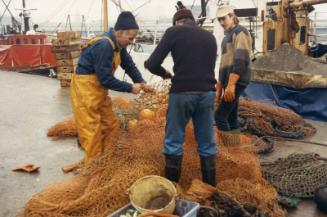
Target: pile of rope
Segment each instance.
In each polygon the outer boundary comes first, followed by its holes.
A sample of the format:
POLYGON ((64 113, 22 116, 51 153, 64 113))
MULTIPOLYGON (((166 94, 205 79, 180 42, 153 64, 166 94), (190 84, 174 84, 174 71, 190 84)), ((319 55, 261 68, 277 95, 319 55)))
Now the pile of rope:
POLYGON ((301 139, 305 137, 313 135, 316 133, 316 129, 311 125, 309 123, 305 122, 303 118, 290 110, 266 103, 247 99, 240 100, 239 112, 239 116, 241 127, 243 132, 247 132, 259 136, 271 136, 296 139, 301 139))
POLYGON ((56 124, 50 128, 48 129, 47 136, 50 137, 64 138, 65 137, 75 137, 78 135, 76 127, 76 124, 74 119, 70 119, 63 121, 56 124))
POLYGON ((195 201, 201 204, 201 208, 198 215, 200 217, 237 217, 241 216, 248 217, 275 216, 273 217, 285 216, 286 213, 278 206, 277 197, 277 193, 273 187, 264 181, 260 183, 255 184, 244 179, 234 179, 220 182, 216 188, 206 184, 198 180, 193 180, 191 187, 184 193, 183 197, 188 200, 195 201))
MULTIPOLYGON (((165 129, 166 118, 165 120, 168 98, 167 94, 169 83, 157 84, 155 93, 142 93, 136 102, 120 98, 113 99, 115 110, 119 110, 124 122, 138 118, 137 112, 143 109, 150 109, 155 112, 155 117, 150 120, 138 120, 136 128, 128 129, 122 127, 117 137, 109 141, 104 148, 103 156, 95 159, 92 163, 83 166, 80 173, 64 181, 52 185, 32 197, 27 203, 21 216, 27 217, 42 216, 71 217, 104 217, 128 203, 127 190, 135 180, 147 175, 164 175, 164 158, 161 152, 165 129)), ((237 201, 230 209, 230 213, 239 204, 250 207, 254 210, 259 210, 254 212, 246 211, 250 213, 263 213, 268 217, 284 217, 284 212, 277 206, 277 194, 270 185, 264 182, 260 164, 255 155, 256 149, 250 147, 253 138, 244 137, 243 142, 248 144, 234 148, 228 148, 219 144, 219 152, 217 156, 217 176, 218 184, 216 190, 221 193, 215 196, 218 205, 217 198, 223 198, 228 193, 231 203, 237 201), (244 192, 252 193, 247 197, 244 192)), ((194 137, 191 122, 186 129, 181 179, 179 183, 182 190, 190 188, 193 179, 201 179, 201 174, 199 158, 197 151, 197 147, 194 137)), ((291 112, 290 111, 273 118, 278 119, 287 119, 291 112)), ((61 126, 58 132, 52 132, 51 135, 63 135, 65 128, 61 126)), ((266 110, 261 110, 263 118, 267 114, 266 110)), ((257 111, 257 107, 254 106, 253 111, 257 111)), ((66 122, 70 127, 72 122, 66 122)), ((219 206, 211 203, 212 207, 219 206)), ((297 120, 297 116, 290 116, 297 120)))
POLYGON ((232 196, 233 198, 245 207, 251 207, 256 209, 252 211, 258 210, 266 216, 275 216, 273 217, 281 216, 285 216, 285 211, 280 208, 278 204, 277 196, 277 192, 274 187, 262 179, 257 182, 253 182, 240 178, 232 179, 221 182, 217 184, 217 189, 225 192, 232 196))
POLYGON ((327 159, 321 157, 317 154, 313 153, 309 153, 305 154, 292 154, 285 158, 280 158, 273 162, 264 162, 261 164, 264 177, 274 186, 281 195, 290 197, 307 198, 313 198, 315 190, 320 186, 327 183, 327 159))

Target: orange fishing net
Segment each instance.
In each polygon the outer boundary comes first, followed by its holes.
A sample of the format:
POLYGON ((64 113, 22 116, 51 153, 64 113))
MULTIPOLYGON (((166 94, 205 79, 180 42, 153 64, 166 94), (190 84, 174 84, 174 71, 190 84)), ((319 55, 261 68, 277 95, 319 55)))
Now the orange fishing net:
POLYGON ((221 147, 218 155, 217 162, 217 175, 218 181, 222 181, 230 179, 241 178, 254 182, 260 181, 262 178, 261 168, 260 163, 255 156, 255 154, 250 152, 246 152, 246 151, 221 147))
MULTIPOLYGON (((52 185, 32 197, 27 203, 21 216, 30 217, 43 216, 66 217, 103 217, 129 202, 128 201, 127 190, 134 181, 146 175, 163 175, 164 167, 164 158, 161 152, 165 129, 167 102, 167 84, 160 84, 155 93, 143 93, 135 102, 120 98, 113 99, 115 106, 123 116, 125 111, 139 111, 146 108, 155 112, 155 117, 151 120, 139 120, 135 128, 126 130, 122 128, 117 138, 113 138, 106 145, 104 153, 89 164, 83 166, 80 173, 64 181, 52 185)), ((217 181, 224 183, 229 183, 225 181, 241 178, 249 183, 262 183, 262 177, 260 165, 255 156, 255 151, 248 147, 252 139, 245 136, 242 141, 248 144, 237 148, 226 148, 219 144, 219 153, 217 157, 217 181)), ((194 137, 192 124, 188 124, 186 131, 181 179, 179 183, 182 189, 188 189, 194 179, 201 179, 200 166, 196 143, 194 137)), ((257 198, 261 197, 265 189, 271 193, 271 187, 266 185, 259 186, 262 191, 253 191, 252 185, 248 184, 234 190, 241 194, 247 188, 252 190, 257 198)), ((58 128, 49 135, 63 135, 65 127, 58 128)), ((62 123, 72 132, 73 120, 62 123)), ((267 206, 268 201, 262 200, 256 205, 267 206)), ((131 118, 135 118, 134 113, 131 118)))
POLYGON ((272 186, 262 179, 260 182, 251 182, 245 179, 239 178, 235 179, 226 180, 221 182, 217 184, 217 189, 223 191, 227 193, 235 199, 242 204, 248 204, 256 207, 260 209, 266 216, 273 217, 281 217, 286 215, 285 211, 280 208, 277 201, 277 192, 272 186))
POLYGON ((53 126, 49 129, 48 128, 47 136, 52 137, 64 137, 77 136, 77 132, 76 125, 74 119, 70 119, 58 123, 53 126))
MULTIPOLYGON (((236 178, 223 181, 218 183, 216 188, 204 183, 199 180, 193 180, 190 188, 183 194, 183 198, 189 200, 198 202, 203 206, 210 206, 216 209, 220 216, 247 216, 245 215, 236 215, 235 212, 246 213, 248 212, 243 209, 248 206, 256 208, 267 217, 284 217, 287 213, 278 206, 276 190, 264 180, 260 180, 259 182, 253 182, 240 178, 236 178), (230 214, 234 213, 234 215, 230 214)), ((263 216, 261 215, 249 215, 252 216, 263 216)), ((205 217, 209 215, 201 215, 205 217)))

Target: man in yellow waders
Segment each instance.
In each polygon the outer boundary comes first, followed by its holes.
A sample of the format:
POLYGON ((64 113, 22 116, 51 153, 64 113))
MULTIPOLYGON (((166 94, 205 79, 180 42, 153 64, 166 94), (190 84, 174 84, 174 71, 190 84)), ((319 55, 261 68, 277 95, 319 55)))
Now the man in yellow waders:
POLYGON ((72 78, 71 85, 71 89, 72 107, 75 118, 80 143, 85 151, 85 156, 84 163, 88 163, 96 156, 102 153, 105 144, 107 140, 119 131, 119 121, 114 113, 111 100, 108 94, 108 89, 123 92, 129 92, 135 94, 139 93, 141 89, 141 83, 144 83, 142 76, 126 49, 128 45, 132 44, 138 32, 139 28, 132 13, 125 11, 120 14, 114 27, 112 28, 101 37, 95 38, 89 41, 88 46, 83 50, 75 73, 72 78), (114 77, 114 73, 119 65, 123 68, 132 80, 134 84, 119 80, 114 77))

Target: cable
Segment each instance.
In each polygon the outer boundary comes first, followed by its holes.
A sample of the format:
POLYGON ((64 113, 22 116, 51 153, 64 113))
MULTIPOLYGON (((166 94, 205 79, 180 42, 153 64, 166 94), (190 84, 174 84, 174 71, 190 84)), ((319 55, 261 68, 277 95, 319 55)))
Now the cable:
POLYGON ((10 13, 9 6, 12 0, 10 0, 7 4, 3 1, 2 1, 5 5, 6 8, 5 9, 3 13, 0 18, 0 24, 2 20, 4 16, 4 15, 8 9, 9 14, 10 13))
POLYGON ((45 21, 39 24, 40 28, 42 27, 46 27, 44 26, 49 23, 50 20, 55 18, 57 14, 58 15, 59 13, 57 12, 61 10, 68 4, 64 4, 66 3, 66 0, 62 0, 59 4, 57 8, 50 14, 49 15, 45 20, 45 21))
POLYGON ((133 7, 130 2, 131 1, 127 0, 125 1, 127 5, 130 9, 130 11, 133 11, 133 7))
POLYGON ((256 5, 255 0, 252 0, 253 5, 254 5, 257 9, 258 5, 256 5))
POLYGON ((68 18, 67 17, 66 15, 70 13, 69 12, 72 8, 74 4, 75 6, 75 4, 77 0, 73 0, 69 6, 68 8, 63 15, 62 19, 60 21, 62 24, 64 20, 68 18))
MULTIPOLYGON (((316 145, 323 146, 327 147, 327 144, 326 143, 314 142, 302 140, 296 139, 285 138, 281 137, 271 136, 263 136, 258 138, 261 138, 259 139, 269 138, 281 141, 290 141, 299 142, 303 143, 316 145)), ((252 144, 254 144, 258 141, 256 141, 252 144)))
POLYGON ((196 0, 193 0, 193 2, 191 6, 191 11, 193 8, 196 0))
POLYGON ((90 5, 89 5, 87 13, 85 17, 88 19, 90 14, 93 9, 94 5, 95 5, 92 0, 90 0, 90 5))

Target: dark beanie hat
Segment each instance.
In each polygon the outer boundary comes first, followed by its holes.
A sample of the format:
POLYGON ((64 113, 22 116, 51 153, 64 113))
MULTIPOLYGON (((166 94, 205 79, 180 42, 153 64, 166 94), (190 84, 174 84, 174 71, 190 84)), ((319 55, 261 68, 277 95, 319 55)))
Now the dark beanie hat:
POLYGON ((191 11, 187 9, 181 9, 179 10, 174 14, 173 19, 173 25, 175 25, 175 22, 182 19, 188 18, 194 21, 195 20, 191 11))
POLYGON ((125 12, 121 12, 118 17, 116 23, 114 27, 115 30, 124 30, 135 29, 139 29, 138 23, 137 25, 134 15, 131 12, 127 11, 123 11, 125 12))

